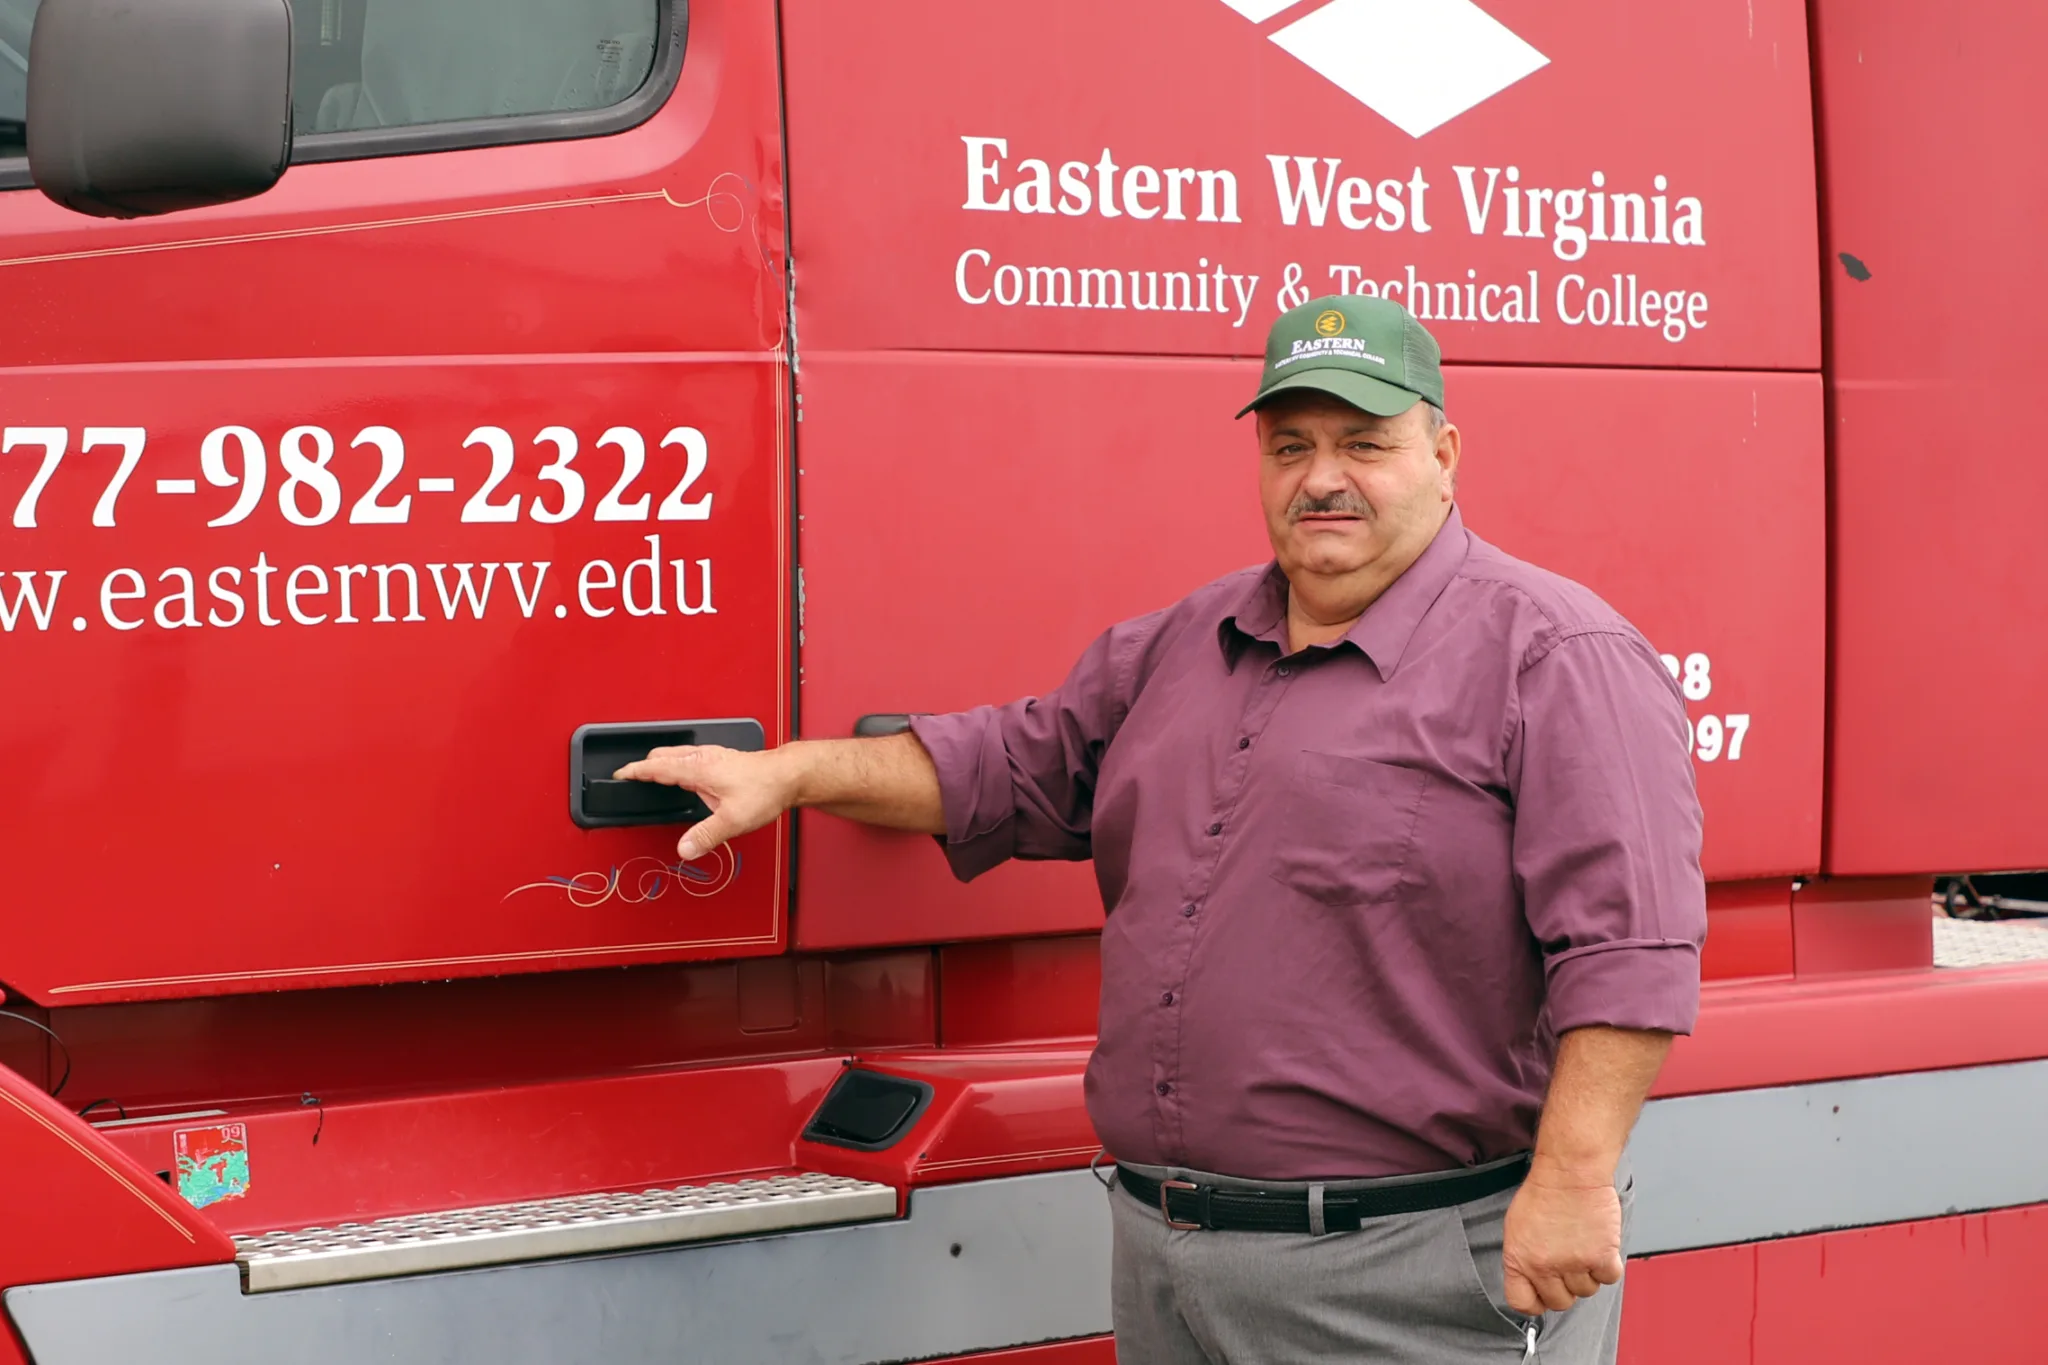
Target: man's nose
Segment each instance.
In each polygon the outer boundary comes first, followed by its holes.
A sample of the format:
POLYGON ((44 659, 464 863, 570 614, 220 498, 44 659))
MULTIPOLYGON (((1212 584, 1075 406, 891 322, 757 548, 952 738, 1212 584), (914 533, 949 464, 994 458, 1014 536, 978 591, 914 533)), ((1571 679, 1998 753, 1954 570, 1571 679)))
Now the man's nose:
POLYGON ((1311 460, 1303 479, 1302 490, 1314 496, 1323 496, 1347 490, 1350 486, 1346 464, 1341 454, 1333 450, 1318 450, 1311 460))

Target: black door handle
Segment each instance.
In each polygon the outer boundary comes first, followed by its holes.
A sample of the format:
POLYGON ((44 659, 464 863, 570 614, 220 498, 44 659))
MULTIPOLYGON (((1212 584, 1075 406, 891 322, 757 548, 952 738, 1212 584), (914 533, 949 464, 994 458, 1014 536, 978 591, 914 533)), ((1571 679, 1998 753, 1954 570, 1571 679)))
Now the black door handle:
POLYGON ((569 797, 572 822, 585 829, 658 824, 696 823, 710 813, 696 794, 660 783, 616 779, 611 775, 625 764, 643 759, 655 748, 684 745, 713 745, 756 752, 766 746, 763 727, 751 718, 637 723, 586 724, 573 733, 570 746, 569 797))
POLYGON ((683 789, 645 781, 584 777, 581 808, 588 817, 650 817, 650 821, 694 821, 704 818, 708 810, 696 795, 683 789))

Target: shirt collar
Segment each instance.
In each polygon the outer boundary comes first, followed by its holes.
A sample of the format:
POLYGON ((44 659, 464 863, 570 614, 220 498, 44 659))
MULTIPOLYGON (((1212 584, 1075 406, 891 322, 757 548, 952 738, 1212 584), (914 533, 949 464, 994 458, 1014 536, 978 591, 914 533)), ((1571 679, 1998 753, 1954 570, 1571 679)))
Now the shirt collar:
MULTIPOLYGON (((1338 643, 1349 643, 1368 657, 1383 681, 1390 680, 1422 619, 1463 565, 1469 551, 1469 538, 1456 505, 1426 549, 1369 607, 1338 643)), ((1286 628, 1287 581, 1276 561, 1255 578, 1219 624, 1219 642, 1232 669, 1250 641, 1263 641, 1275 645, 1284 656, 1288 651, 1286 628)))

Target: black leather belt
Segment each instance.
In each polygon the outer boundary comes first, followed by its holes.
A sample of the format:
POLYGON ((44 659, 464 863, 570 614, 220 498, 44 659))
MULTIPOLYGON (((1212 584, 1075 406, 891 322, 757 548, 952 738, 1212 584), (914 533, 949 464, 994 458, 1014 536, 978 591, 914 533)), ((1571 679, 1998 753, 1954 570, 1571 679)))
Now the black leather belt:
POLYGON ((1367 1219, 1446 1208, 1478 1199, 1519 1185, 1529 1169, 1528 1154, 1482 1167, 1352 1189, 1320 1188, 1321 1229, 1314 1228, 1311 1190, 1208 1185, 1182 1180, 1159 1181, 1118 1165, 1117 1184, 1140 1202, 1160 1210, 1171 1227, 1187 1229, 1288 1232, 1294 1233, 1356 1231, 1367 1219))

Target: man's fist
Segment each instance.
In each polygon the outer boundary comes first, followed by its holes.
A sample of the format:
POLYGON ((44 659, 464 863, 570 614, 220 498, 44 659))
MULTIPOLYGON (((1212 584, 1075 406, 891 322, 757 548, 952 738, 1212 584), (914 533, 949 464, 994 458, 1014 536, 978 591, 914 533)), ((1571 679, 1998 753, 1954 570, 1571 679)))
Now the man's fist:
POLYGON ((731 839, 768 824, 791 807, 797 795, 790 765, 777 751, 743 752, 716 746, 674 746, 654 749, 647 758, 620 767, 613 775, 617 779, 655 782, 692 791, 701 797, 712 813, 685 832, 678 844, 679 857, 686 862, 701 858, 731 839))
POLYGON ((1592 1296, 1601 1286, 1617 1283, 1623 1274, 1621 1205, 1611 1181, 1582 1181, 1534 1167, 1506 1211, 1503 1238, 1504 1289, 1509 1307, 1529 1315, 1568 1309, 1576 1300, 1592 1296))

